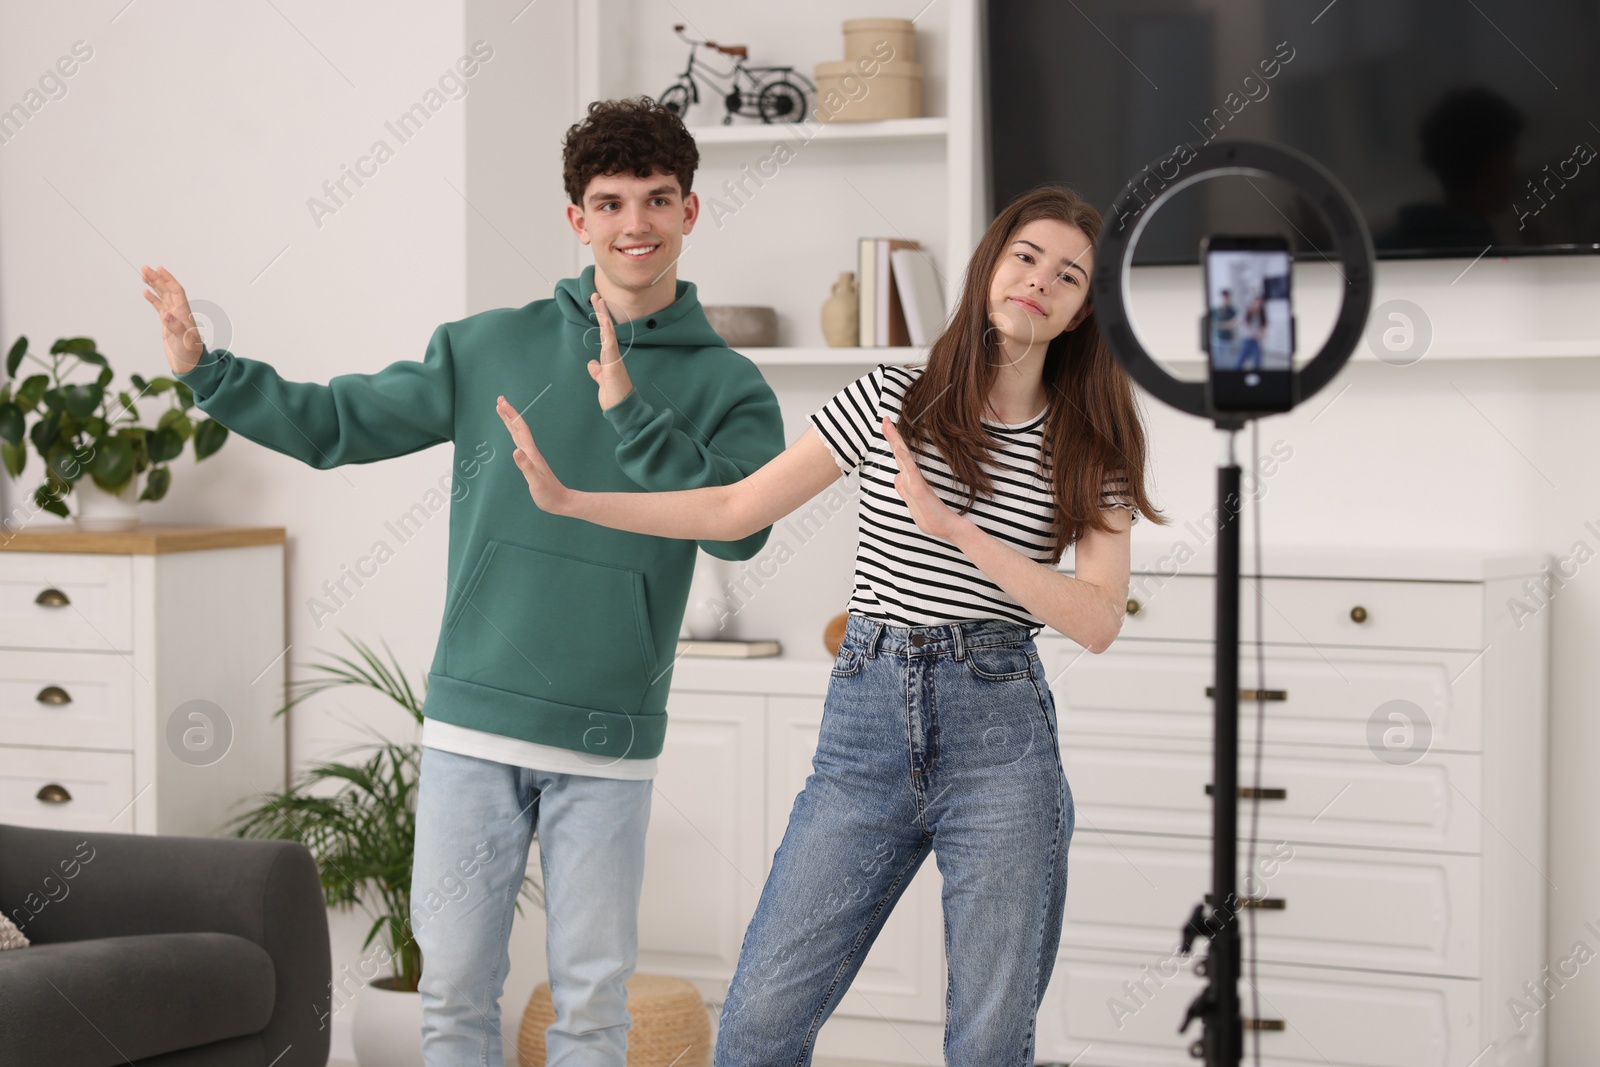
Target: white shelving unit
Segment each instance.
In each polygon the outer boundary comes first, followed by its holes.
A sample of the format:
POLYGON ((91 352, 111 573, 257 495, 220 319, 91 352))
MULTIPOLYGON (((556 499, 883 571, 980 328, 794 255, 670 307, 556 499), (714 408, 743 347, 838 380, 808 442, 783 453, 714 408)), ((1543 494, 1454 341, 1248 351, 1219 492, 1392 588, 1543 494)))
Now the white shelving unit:
MULTIPOLYGON (((981 163, 980 11, 976 0, 951 0, 935 5, 890 0, 871 14, 917 19, 917 60, 924 70, 924 117, 872 122, 766 124, 740 117, 723 126, 721 102, 710 93, 685 116, 702 154, 693 189, 701 198, 701 218, 686 242, 681 274, 694 281, 705 304, 760 304, 778 309, 781 347, 741 350, 761 366, 865 366, 918 361, 925 353, 919 349, 828 348, 820 331, 820 309, 840 271, 855 271, 857 239, 872 236, 914 238, 927 251, 945 283, 947 309, 954 305, 968 256, 986 222, 984 172, 981 163), (787 160, 756 167, 771 158, 785 145, 787 160)), ((842 22, 862 13, 844 0, 825 0, 781 16, 752 6, 718 12, 713 26, 697 8, 682 9, 666 0, 598 0, 578 6, 577 98, 582 108, 591 100, 660 93, 683 69, 686 48, 670 28, 688 21, 690 35, 749 45, 752 64, 791 65, 809 76, 816 63, 843 57, 842 22)))

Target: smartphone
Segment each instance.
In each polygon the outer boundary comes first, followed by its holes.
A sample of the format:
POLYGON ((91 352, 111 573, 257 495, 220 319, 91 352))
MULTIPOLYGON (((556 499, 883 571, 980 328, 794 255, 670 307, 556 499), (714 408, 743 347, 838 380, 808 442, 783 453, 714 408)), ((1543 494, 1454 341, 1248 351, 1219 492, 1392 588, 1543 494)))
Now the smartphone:
POLYGON ((1203 347, 1208 353, 1208 401, 1216 412, 1263 414, 1288 411, 1294 406, 1296 389, 1292 361, 1296 341, 1291 299, 1291 255, 1287 238, 1281 235, 1205 237, 1201 246, 1207 311, 1203 319, 1203 347))

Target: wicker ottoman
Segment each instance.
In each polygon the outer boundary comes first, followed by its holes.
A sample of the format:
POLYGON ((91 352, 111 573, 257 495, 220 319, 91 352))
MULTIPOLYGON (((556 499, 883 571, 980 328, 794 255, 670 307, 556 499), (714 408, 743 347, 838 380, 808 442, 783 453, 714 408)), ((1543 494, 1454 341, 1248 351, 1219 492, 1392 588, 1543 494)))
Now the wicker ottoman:
MULTIPOLYGON (((684 979, 636 973, 627 980, 628 1008, 633 1020, 628 1039, 627 1064, 631 1067, 709 1067, 711 1060, 711 1028, 707 1009, 693 984, 684 979)), ((548 983, 540 983, 530 998, 522 1019, 518 1044, 520 1067, 544 1067, 546 1062, 545 1031, 555 1018, 548 983)))

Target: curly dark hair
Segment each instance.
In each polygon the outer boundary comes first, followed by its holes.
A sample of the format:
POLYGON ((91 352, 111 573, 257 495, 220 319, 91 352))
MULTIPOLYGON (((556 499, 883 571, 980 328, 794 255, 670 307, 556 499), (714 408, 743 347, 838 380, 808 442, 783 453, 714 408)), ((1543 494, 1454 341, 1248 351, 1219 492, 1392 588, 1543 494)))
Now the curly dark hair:
POLYGON ((563 159, 565 188, 573 204, 582 205, 583 192, 595 176, 626 173, 642 178, 661 171, 676 177, 683 195, 687 197, 700 156, 693 137, 676 114, 646 96, 590 103, 585 120, 568 128, 564 143, 563 159))

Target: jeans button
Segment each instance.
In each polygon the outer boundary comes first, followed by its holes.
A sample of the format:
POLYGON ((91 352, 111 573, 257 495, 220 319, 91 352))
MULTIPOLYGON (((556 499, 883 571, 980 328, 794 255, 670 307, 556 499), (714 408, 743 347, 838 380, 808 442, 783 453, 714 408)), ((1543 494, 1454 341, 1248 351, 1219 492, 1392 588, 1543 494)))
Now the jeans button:
POLYGON ((913 646, 920 647, 926 643, 927 639, 923 634, 914 634, 909 638, 910 642, 913 646))

